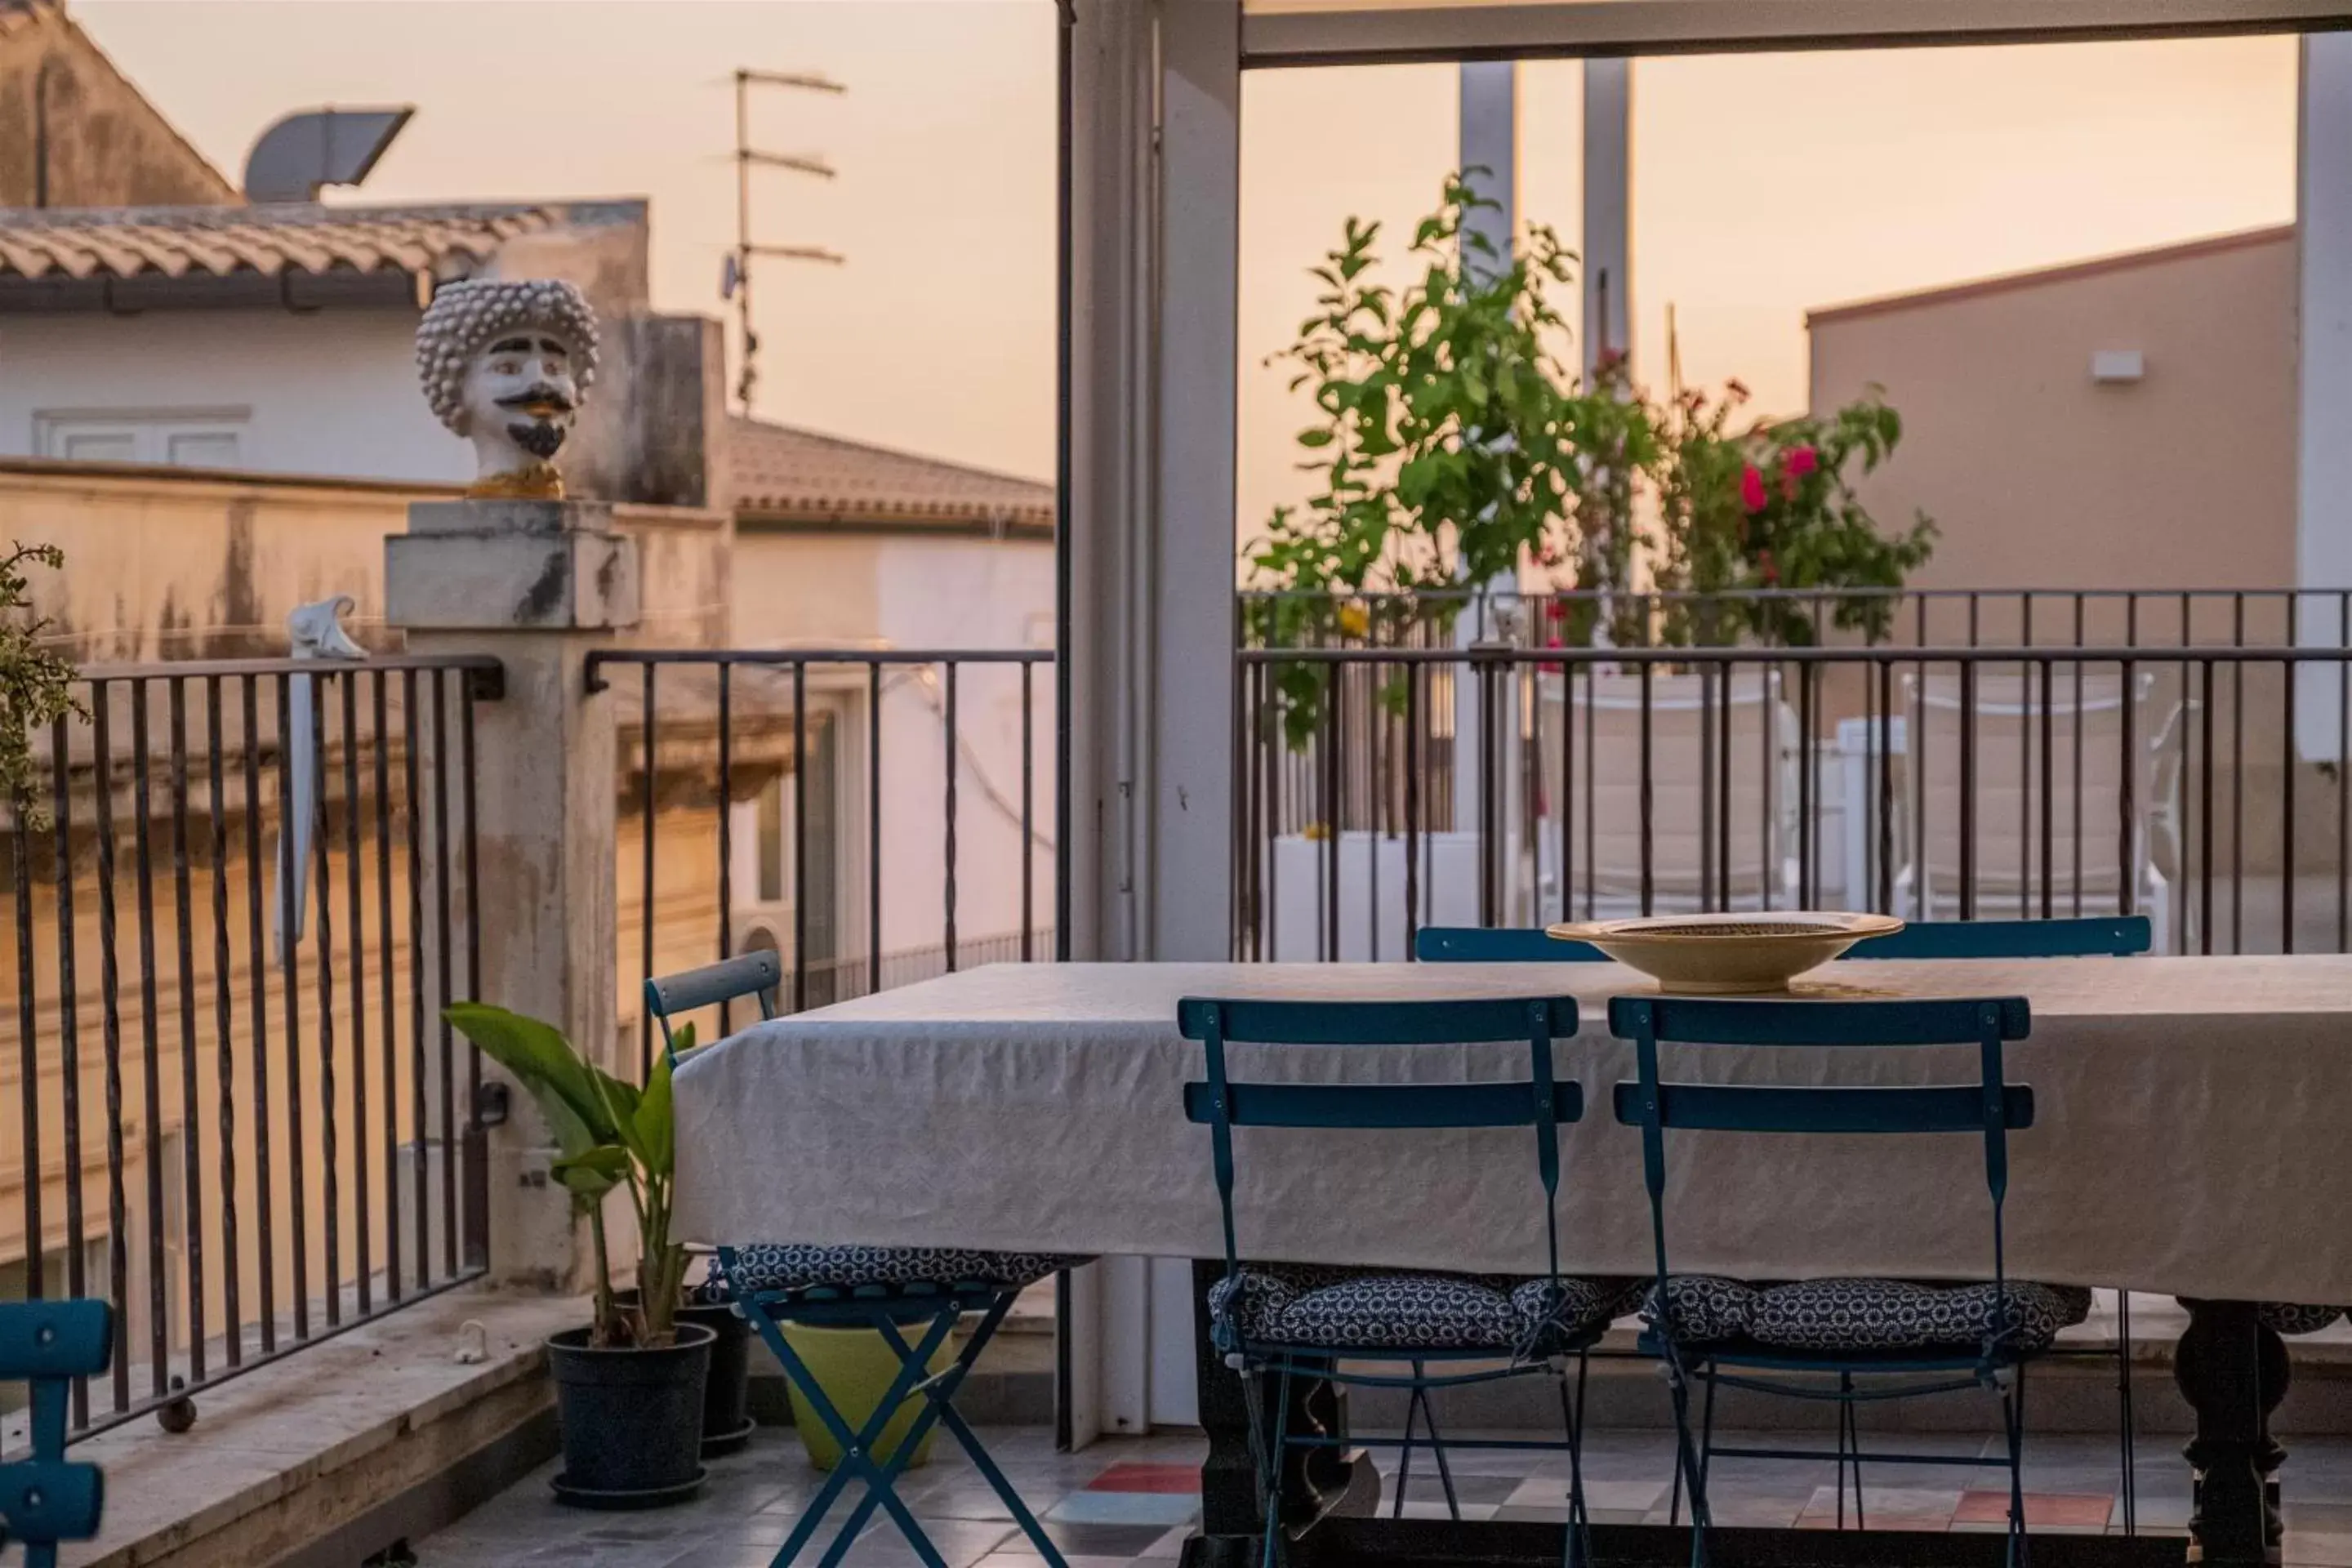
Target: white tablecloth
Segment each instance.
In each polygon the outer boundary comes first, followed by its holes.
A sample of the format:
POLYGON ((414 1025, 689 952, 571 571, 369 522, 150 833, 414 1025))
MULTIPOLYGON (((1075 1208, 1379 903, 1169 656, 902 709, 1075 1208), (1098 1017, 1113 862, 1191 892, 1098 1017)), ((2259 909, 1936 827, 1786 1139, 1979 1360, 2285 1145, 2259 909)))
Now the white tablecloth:
MULTIPOLYGON (((1558 1050, 1558 1073, 1585 1085, 1587 1118, 1565 1131, 1559 1222, 1567 1268, 1633 1276, 1653 1268, 1637 1131, 1614 1122, 1610 1089, 1632 1073, 1631 1050, 1606 1037, 1606 999, 1647 984, 1617 965, 992 965, 744 1030, 688 1063, 677 1077, 681 1234, 697 1240, 932 1245, 1175 1257, 1222 1256, 1207 1131, 1183 1119, 1181 1087, 1202 1073, 1200 1048, 1176 1033, 1181 995, 1351 998, 1574 994, 1583 1009, 1581 1037, 1558 1050)), ((1812 991, 1885 996, 2024 994, 2033 1005, 2033 1037, 2011 1047, 2009 1078, 2035 1089, 2038 1124, 2012 1136, 2007 1239, 2012 1277, 2219 1297, 2352 1302, 2352 958, 2248 958, 1844 963, 1819 973, 1812 991)), ((1989 1274, 1990 1236, 1979 1139, 1670 1133, 1669 1238, 1675 1268, 1762 1278, 1877 1273, 1958 1279, 1989 1274)), ((1503 1271, 1542 1268, 1541 1196, 1528 1131, 1363 1132, 1243 1129, 1237 1138, 1242 1249, 1254 1258, 1503 1271)), ((1877 1084, 1973 1081, 1975 1050, 1746 1051, 1667 1048, 1667 1077, 1877 1084)), ((1520 1047, 1234 1050, 1234 1076, 1429 1082, 1525 1075, 1520 1047)))

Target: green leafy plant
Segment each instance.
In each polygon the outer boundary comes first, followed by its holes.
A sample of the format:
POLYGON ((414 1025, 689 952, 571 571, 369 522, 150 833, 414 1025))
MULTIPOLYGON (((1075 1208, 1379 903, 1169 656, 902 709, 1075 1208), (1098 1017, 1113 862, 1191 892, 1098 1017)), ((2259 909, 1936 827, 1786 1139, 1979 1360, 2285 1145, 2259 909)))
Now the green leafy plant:
POLYGON ((1811 645, 1817 626, 1805 590, 1834 592, 1833 625, 1878 639, 1888 632, 1895 604, 1893 595, 1854 594, 1853 589, 1895 589, 1930 556, 1936 530, 1923 513, 1901 534, 1884 534, 1853 490, 1854 478, 1872 472, 1892 455, 1902 436, 1901 420, 1877 391, 1824 417, 1760 422, 1735 434, 1727 426, 1746 392, 1735 382, 1719 399, 1695 390, 1681 394, 1665 426, 1655 472, 1667 548, 1654 573, 1656 587, 1720 596, 1755 590, 1781 590, 1783 594, 1668 602, 1659 638, 1672 646, 1754 640, 1779 646, 1811 645))
MULTIPOLYGON (((1510 575, 1573 508, 1587 479, 1577 448, 1580 433, 1607 421, 1629 462, 1646 458, 1646 432, 1578 392, 1560 353, 1569 331, 1549 291, 1571 281, 1573 256, 1547 227, 1533 225, 1509 257, 1467 220, 1485 202, 1459 176, 1448 178, 1438 209, 1417 226, 1410 251, 1420 276, 1400 290, 1377 281, 1379 224, 1349 219, 1341 244, 1312 274, 1325 288, 1293 345, 1275 357, 1297 366, 1292 388, 1307 387, 1319 417, 1297 438, 1319 487, 1300 507, 1279 507, 1245 553, 1257 585, 1278 592, 1246 602, 1244 635, 1266 646, 1300 646, 1340 636, 1373 640, 1417 617, 1450 630, 1468 590, 1510 575), (1365 595, 1429 596, 1401 612, 1365 601, 1365 595)), ((1294 745, 1312 732, 1326 675, 1311 666, 1286 666, 1276 671, 1294 745)))
POLYGON ((0 557, 0 798, 15 801, 30 826, 47 826, 47 815, 35 786, 31 735, 68 715, 87 716, 72 692, 75 667, 40 644, 51 622, 30 613, 28 565, 60 570, 65 557, 56 545, 18 543, 0 557))
MULTIPOLYGON (((497 1006, 467 1001, 444 1010, 449 1022, 521 1084, 545 1116, 562 1153, 552 1172, 572 1195, 576 1215, 586 1218, 592 1234, 596 1274, 592 1345, 652 1347, 672 1343, 687 1263, 685 1249, 670 1241, 676 1152, 669 1058, 658 1058, 642 1091, 594 1066, 553 1026, 497 1006), (635 1304, 620 1302, 614 1293, 602 1205, 615 1188, 625 1188, 634 1208, 639 1238, 638 1289, 635 1304)), ((693 1048, 691 1025, 680 1032, 678 1053, 693 1048)))
MULTIPOLYGON (((1294 343, 1273 358, 1297 366, 1291 389, 1307 388, 1318 416, 1296 439, 1318 489, 1300 505, 1279 507, 1244 552, 1255 593, 1244 600, 1244 638, 1266 647, 1396 644, 1451 633, 1464 606, 1490 585, 1534 570, 1579 597, 1551 602, 1543 636, 1554 645, 1812 641, 1811 605, 1791 596, 1659 606, 1655 592, 1893 588, 1928 557, 1935 530, 1924 516, 1897 536, 1882 535, 1853 486, 1888 458, 1901 437, 1900 418, 1876 394, 1824 417, 1730 426, 1747 394, 1735 381, 1719 397, 1685 392, 1663 405, 1633 383, 1622 354, 1601 353, 1590 384, 1580 385, 1563 351, 1570 332, 1549 293, 1573 281, 1573 257, 1547 227, 1531 225, 1509 258, 1466 220, 1485 203, 1456 175, 1409 247, 1419 276, 1400 290, 1378 282, 1380 225, 1353 219, 1313 275, 1324 287, 1294 343)), ((1278 719, 1294 748, 1316 732, 1331 674, 1320 665, 1276 664, 1278 719)), ((1883 634, 1894 600, 1846 593, 1837 598, 1837 624, 1883 634)), ((1392 708, 1402 693, 1394 680, 1382 692, 1392 708)))

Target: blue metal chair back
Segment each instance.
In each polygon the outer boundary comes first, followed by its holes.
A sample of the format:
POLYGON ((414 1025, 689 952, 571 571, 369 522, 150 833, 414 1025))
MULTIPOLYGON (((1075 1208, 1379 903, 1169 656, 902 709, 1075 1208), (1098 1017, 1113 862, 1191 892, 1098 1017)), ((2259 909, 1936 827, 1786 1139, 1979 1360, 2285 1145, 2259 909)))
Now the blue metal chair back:
MULTIPOLYGON (((2151 949, 2151 924, 2147 916, 1910 922, 1900 931, 1859 942, 1843 956, 1849 959, 2046 958, 2142 954, 2151 949)), ((1555 940, 1535 928, 1423 927, 1415 935, 1415 957, 1423 962, 1607 962, 1606 955, 1587 942, 1555 940)))
POLYGON ((1539 928, 1428 927, 1420 928, 1415 935, 1414 952, 1418 961, 1436 963, 1533 962, 1537 963, 1607 962, 1607 956, 1587 942, 1552 939, 1539 928))
POLYGON ((1187 998, 1179 1003, 1180 1031, 1205 1047, 1207 1079, 1185 1085, 1187 1119, 1211 1128, 1214 1174, 1220 1198, 1228 1275, 1240 1268, 1234 1202, 1235 1178, 1233 1130, 1236 1127, 1379 1130, 1524 1127, 1536 1129, 1538 1172, 1545 1194, 1549 1273, 1556 1284, 1559 1270, 1555 1203, 1559 1181, 1559 1127, 1580 1121, 1584 1107, 1580 1083, 1554 1079, 1552 1042, 1578 1030, 1578 1008, 1572 996, 1376 1002, 1301 1002, 1187 998), (1235 1082, 1228 1072, 1228 1044, 1360 1047, 1497 1043, 1524 1040, 1530 1054, 1527 1079, 1458 1084, 1304 1084, 1235 1082))
POLYGON ((762 950, 665 977, 648 978, 645 984, 645 1005, 661 1026, 666 1052, 674 1069, 678 1061, 671 1022, 673 1015, 756 994, 762 1020, 775 1017, 774 995, 782 977, 781 957, 773 951, 762 950))
POLYGON ((2152 944, 2151 922, 2144 916, 1910 922, 1901 931, 1859 942, 1843 956, 1850 959, 1876 960, 1906 959, 1919 960, 2129 956, 2148 952, 2152 944))
POLYGON ((2002 1215, 2008 1184, 2007 1133, 2033 1124, 2032 1089, 2003 1081, 2004 1044, 2030 1035, 2030 1005, 2021 997, 1903 1001, 1759 1001, 1621 996, 1611 1001, 1611 1031, 1635 1045, 1638 1078, 1614 1088, 1616 1119, 1643 1131, 1644 1181, 1651 1202, 1659 1292, 1663 1300, 1670 1272, 1665 1235, 1665 1130, 1801 1134, 1979 1134, 1982 1137, 1986 1181, 1991 1202, 1994 1284, 2006 1289, 2002 1215), (1888 1047, 1974 1045, 1979 1048, 1978 1082, 1923 1087, 1795 1086, 1666 1082, 1658 1075, 1660 1042, 1717 1047, 1888 1047))
POLYGON ((97 1466, 65 1461, 68 1394, 73 1378, 102 1373, 110 1364, 113 1339, 112 1312, 106 1303, 94 1300, 53 1300, 0 1304, 0 1381, 24 1381, 30 1386, 32 1456, 0 1465, 0 1538, 25 1542, 26 1568, 54 1568, 59 1542, 89 1539, 97 1534, 103 1504, 103 1476, 97 1466))

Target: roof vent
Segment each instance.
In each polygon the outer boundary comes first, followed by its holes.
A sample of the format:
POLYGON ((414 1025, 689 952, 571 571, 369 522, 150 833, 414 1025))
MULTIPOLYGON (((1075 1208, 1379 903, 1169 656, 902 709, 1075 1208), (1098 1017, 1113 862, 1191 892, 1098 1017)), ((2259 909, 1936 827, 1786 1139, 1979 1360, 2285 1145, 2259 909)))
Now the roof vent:
POLYGON ((292 113, 275 123, 257 140, 247 160, 242 188, 247 199, 255 203, 296 203, 315 201, 324 184, 359 185, 415 112, 414 105, 384 108, 320 109, 292 113))

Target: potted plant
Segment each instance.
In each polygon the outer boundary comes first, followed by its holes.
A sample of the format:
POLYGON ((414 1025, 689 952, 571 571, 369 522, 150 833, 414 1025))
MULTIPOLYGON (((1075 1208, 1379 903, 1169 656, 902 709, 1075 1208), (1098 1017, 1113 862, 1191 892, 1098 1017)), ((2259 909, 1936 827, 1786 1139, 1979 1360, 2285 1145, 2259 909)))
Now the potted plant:
POLYGON ((521 1084, 545 1115, 562 1154, 552 1168, 590 1226, 596 1270, 592 1324, 551 1335, 546 1344, 556 1385, 564 1467, 554 1486, 562 1500, 593 1508, 641 1508, 684 1500, 699 1489, 705 1393, 714 1337, 710 1329, 677 1321, 687 1262, 684 1248, 670 1240, 675 1145, 669 1060, 660 1058, 642 1091, 595 1067, 551 1025, 485 1004, 468 1001, 446 1009, 448 1021, 521 1084), (615 1189, 626 1191, 638 1229, 638 1289, 629 1300, 614 1292, 603 1203, 615 1189))

